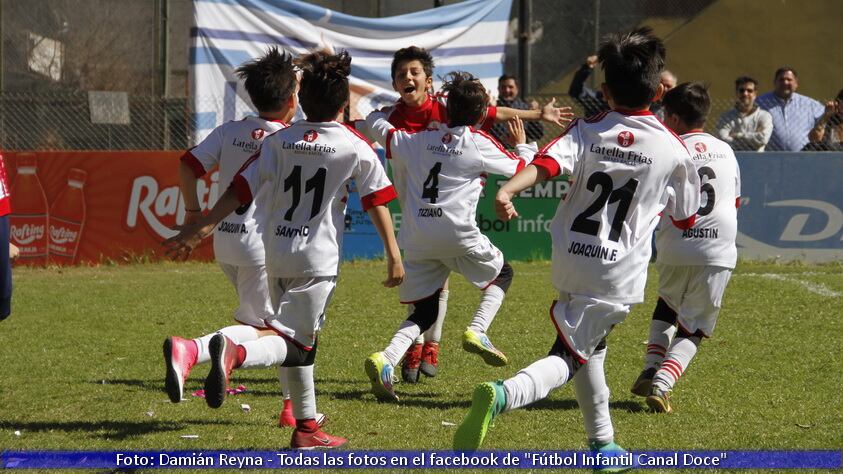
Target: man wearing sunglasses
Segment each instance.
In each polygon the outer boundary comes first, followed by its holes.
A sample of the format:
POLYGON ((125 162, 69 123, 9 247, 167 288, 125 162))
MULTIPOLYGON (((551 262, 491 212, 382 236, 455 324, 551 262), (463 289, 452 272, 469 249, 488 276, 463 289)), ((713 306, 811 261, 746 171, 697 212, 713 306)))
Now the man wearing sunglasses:
POLYGON ((768 112, 760 108, 755 102, 757 95, 757 80, 747 76, 741 76, 735 80, 736 90, 736 106, 720 116, 717 126, 717 137, 726 142, 736 151, 763 151, 771 137, 773 130, 772 115, 768 112))

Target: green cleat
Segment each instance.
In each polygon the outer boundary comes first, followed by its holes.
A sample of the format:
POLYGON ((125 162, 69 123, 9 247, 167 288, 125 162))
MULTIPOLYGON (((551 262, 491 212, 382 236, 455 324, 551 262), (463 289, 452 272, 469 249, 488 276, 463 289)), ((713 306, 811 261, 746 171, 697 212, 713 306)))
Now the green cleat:
POLYGON ((387 360, 382 352, 376 352, 369 356, 365 362, 365 371, 372 385, 372 391, 378 400, 393 401, 399 401, 399 397, 395 393, 393 388, 394 372, 394 368, 387 360))
POLYGON ((594 468, 594 473, 616 473, 625 472, 633 468, 633 462, 629 457, 627 451, 618 445, 614 441, 607 443, 599 443, 590 439, 589 446, 593 455, 598 456, 603 460, 607 461, 605 464, 594 468))
POLYGON ((504 410, 506 397, 502 381, 482 383, 476 386, 473 395, 471 408, 463 421, 454 434, 453 449, 457 451, 474 451, 481 447, 487 431, 496 416, 504 410))
POLYGON ((673 410, 669 400, 669 391, 664 390, 654 385, 646 399, 646 403, 654 412, 670 414, 673 410))
POLYGON ((468 329, 464 332, 462 345, 464 350, 468 352, 477 354, 481 356, 485 363, 491 366, 498 367, 506 366, 509 363, 507 357, 500 351, 494 347, 485 333, 479 333, 471 329, 468 329))

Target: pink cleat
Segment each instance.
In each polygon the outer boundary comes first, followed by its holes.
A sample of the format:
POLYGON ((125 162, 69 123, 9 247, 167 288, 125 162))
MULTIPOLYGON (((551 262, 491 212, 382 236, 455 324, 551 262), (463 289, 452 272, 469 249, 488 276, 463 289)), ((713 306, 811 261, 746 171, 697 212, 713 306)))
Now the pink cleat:
POLYGON ((230 339, 222 334, 216 334, 211 340, 209 344, 209 349, 212 365, 204 385, 206 402, 210 408, 219 408, 224 401, 229 380, 230 374, 235 367, 239 367, 237 345, 230 339))
POLYGON ((198 349, 194 341, 174 336, 166 339, 163 345, 163 351, 166 368, 165 383, 165 389, 172 403, 178 403, 181 401, 185 382, 189 374, 191 369, 195 364, 197 359, 198 349))

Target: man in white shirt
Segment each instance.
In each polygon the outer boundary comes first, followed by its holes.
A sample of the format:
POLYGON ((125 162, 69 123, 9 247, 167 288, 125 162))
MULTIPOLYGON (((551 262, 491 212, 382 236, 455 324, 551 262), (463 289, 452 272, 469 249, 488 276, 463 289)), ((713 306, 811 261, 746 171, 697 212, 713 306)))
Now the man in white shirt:
MULTIPOLYGON (((463 349, 479 354, 488 365, 501 366, 508 364, 506 356, 492 345, 486 333, 503 301, 514 273, 500 251, 480 232, 476 222, 476 207, 488 173, 511 176, 524 166, 525 161, 505 150, 493 137, 471 126, 483 121, 486 112, 487 94, 481 83, 466 73, 453 73, 443 88, 448 94, 448 123, 433 129, 412 133, 393 128, 382 113, 369 114, 367 124, 392 161, 403 216, 398 241, 405 258, 406 278, 399 290, 401 303, 413 305, 409 317, 401 325, 384 351, 374 353, 366 360, 365 368, 375 395, 380 399, 398 400, 392 385, 392 371, 415 339, 436 321, 440 293, 451 271, 463 274, 470 282, 483 291, 480 304, 469 326, 463 334, 463 349)), ((523 151, 531 157, 533 152, 523 151)))
POLYGON ((480 448, 490 425, 500 413, 525 406, 544 397, 573 378, 591 449, 619 465, 609 467, 620 469, 631 468, 619 454, 625 452, 615 442, 609 411, 609 392, 603 372, 606 337, 614 325, 623 321, 634 303, 642 302, 650 253, 650 238, 662 211, 674 217, 676 226, 690 228, 699 205, 699 180, 685 145, 648 110, 651 103, 662 95, 664 88, 658 77, 664 66, 665 49, 663 43, 647 27, 616 35, 602 45, 598 55, 607 79, 601 88, 612 110, 572 123, 563 134, 540 150, 533 162, 507 182, 496 195, 496 213, 505 221, 518 216, 512 201, 518 193, 536 183, 561 174, 569 174, 575 182, 565 200, 561 201, 551 225, 552 249, 552 282, 560 295, 549 311, 558 337, 549 354, 505 381, 482 383, 475 388, 471 409, 455 433, 454 450, 472 450, 480 448))
POLYGON ((693 227, 681 230, 671 225, 667 216, 663 216, 657 236, 657 266, 660 276, 659 298, 651 323, 644 369, 630 391, 634 394, 647 397, 647 405, 657 412, 670 413, 672 408, 668 398, 674 385, 687 368, 696 353, 702 338, 710 337, 718 317, 724 292, 736 263, 737 210, 740 197, 740 173, 737 161, 729 145, 702 131, 710 107, 710 100, 706 88, 700 83, 683 83, 665 95, 663 101, 666 111, 665 124, 682 137, 691 152, 693 162, 701 181, 701 204, 693 227))
POLYGON ((717 125, 717 136, 730 145, 733 150, 746 151, 763 151, 771 136, 773 131, 772 117, 769 112, 760 108, 755 102, 757 95, 757 80, 747 76, 741 76, 735 80, 737 99, 734 108, 721 115, 717 125))

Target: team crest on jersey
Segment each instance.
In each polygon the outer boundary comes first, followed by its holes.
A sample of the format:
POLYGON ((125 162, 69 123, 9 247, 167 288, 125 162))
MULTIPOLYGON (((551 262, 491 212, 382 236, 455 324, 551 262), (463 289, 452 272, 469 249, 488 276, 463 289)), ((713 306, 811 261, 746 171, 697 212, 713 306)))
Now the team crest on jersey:
POLYGON ((707 148, 705 144, 701 142, 699 142, 694 145, 695 150, 699 153, 703 153, 706 152, 707 148))
POLYGON ((629 147, 634 143, 635 139, 633 134, 629 131, 623 131, 618 134, 617 138, 617 142, 620 146, 625 147, 629 147))
POLYGON ((451 133, 448 133, 444 134, 441 140, 443 144, 448 144, 452 141, 453 137, 451 133))
POLYGON ((318 133, 314 130, 309 130, 304 134, 303 139, 308 142, 312 142, 315 141, 318 137, 318 133))
POLYGON ((252 138, 256 140, 259 140, 264 136, 265 132, 264 130, 258 128, 258 129, 253 130, 251 133, 252 138))

